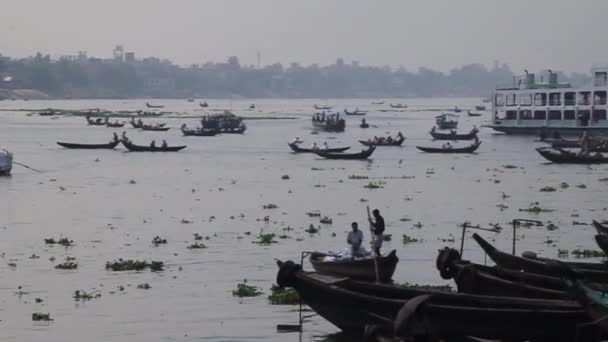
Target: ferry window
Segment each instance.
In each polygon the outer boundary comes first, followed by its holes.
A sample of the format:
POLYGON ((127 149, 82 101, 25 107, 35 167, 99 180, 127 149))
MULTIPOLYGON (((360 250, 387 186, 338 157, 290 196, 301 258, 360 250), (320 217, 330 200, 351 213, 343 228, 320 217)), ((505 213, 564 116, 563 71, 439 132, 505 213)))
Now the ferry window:
POLYGON ((573 110, 568 110, 564 111, 564 120, 575 120, 575 111, 573 110))
POLYGON ((532 103, 532 94, 520 94, 519 98, 520 102, 519 100, 520 105, 525 106, 530 106, 532 103))
POLYGON ((596 121, 601 120, 606 120, 607 118, 606 110, 594 110, 594 118, 592 118, 596 121))
POLYGON ((549 96, 549 105, 553 106, 557 106, 561 105, 561 93, 550 93, 549 96))
POLYGON ((525 120, 531 120, 533 119, 532 112, 531 110, 524 110, 520 111, 520 119, 525 120))
POLYGON ((608 82, 608 73, 604 72, 596 72, 595 75, 594 86, 606 86, 608 82))
POLYGON ((564 95, 564 101, 565 105, 570 106, 577 104, 576 103, 576 93, 574 92, 566 92, 564 95))
POLYGON ((546 111, 534 111, 534 119, 537 120, 545 120, 546 118, 546 111))
POLYGON ((506 97, 506 105, 509 106, 513 106, 517 105, 516 94, 507 94, 506 97))
POLYGON ((496 94, 495 97, 495 105, 498 106, 504 106, 504 95, 502 94, 496 94))
POLYGON ((580 92, 579 95, 578 105, 590 105, 590 92, 580 92))
POLYGON ((506 114, 506 120, 517 120, 517 111, 507 111, 506 114))
POLYGON ((537 106, 546 106, 547 102, 545 93, 537 93, 535 94, 534 95, 534 105, 537 106))
POLYGON ((596 91, 594 94, 594 104, 597 105, 606 105, 607 101, 607 95, 606 91, 596 91))
POLYGON ((561 111, 552 110, 550 111, 549 112, 549 120, 561 120, 561 111))

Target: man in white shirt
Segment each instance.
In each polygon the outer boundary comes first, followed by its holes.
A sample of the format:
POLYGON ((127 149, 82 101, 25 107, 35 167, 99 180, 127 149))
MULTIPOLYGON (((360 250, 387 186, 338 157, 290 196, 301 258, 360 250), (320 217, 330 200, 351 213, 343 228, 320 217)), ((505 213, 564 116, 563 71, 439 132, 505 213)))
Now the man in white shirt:
POLYGON ((351 224, 352 229, 353 230, 348 233, 347 239, 347 243, 351 246, 351 253, 353 257, 357 256, 361 254, 360 248, 363 240, 363 235, 362 231, 358 229, 358 225, 356 221, 351 224))

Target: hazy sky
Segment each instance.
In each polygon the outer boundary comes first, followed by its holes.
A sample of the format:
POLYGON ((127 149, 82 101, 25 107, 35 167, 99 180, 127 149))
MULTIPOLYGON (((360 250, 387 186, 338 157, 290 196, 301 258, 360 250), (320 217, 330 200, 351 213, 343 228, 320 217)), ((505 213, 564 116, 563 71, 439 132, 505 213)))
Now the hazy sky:
POLYGON ((138 57, 153 56, 168 58, 180 64, 202 63, 208 61, 225 61, 230 54, 239 56, 242 63, 256 64, 256 50, 262 53, 262 64, 299 62, 303 64, 320 63, 333 63, 338 56, 348 61, 357 60, 363 64, 403 66, 409 69, 425 66, 446 71, 453 67, 475 62, 491 65, 495 59, 510 64, 514 70, 550 68, 569 71, 587 71, 592 63, 608 62, 608 43, 605 38, 608 21, 608 0, 310 0, 2 0, 0 6, 0 54, 19 57, 33 54, 39 51, 50 53, 55 57, 84 50, 91 56, 109 57, 115 44, 122 44, 127 51, 135 51, 138 57))

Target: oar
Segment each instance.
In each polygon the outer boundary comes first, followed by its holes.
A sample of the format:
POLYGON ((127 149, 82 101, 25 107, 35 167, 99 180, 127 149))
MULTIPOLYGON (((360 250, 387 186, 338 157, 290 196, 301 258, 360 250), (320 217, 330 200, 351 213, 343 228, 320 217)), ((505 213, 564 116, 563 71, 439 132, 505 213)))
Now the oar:
POLYGON ((34 171, 40 173, 42 173, 42 171, 35 169, 27 165, 17 162, 13 161, 13 164, 15 164, 26 168, 34 171))
MULTIPOLYGON (((376 278, 376 282, 378 282, 380 281, 379 277, 379 273, 377 257, 375 251, 372 251, 374 261, 375 273, 376 278)), ((368 219, 370 226, 370 230, 371 236, 374 236, 372 220, 371 221, 370 209, 368 205, 367 207, 367 211, 368 219)), ((372 240, 372 250, 373 248, 373 241, 375 240, 372 240)))

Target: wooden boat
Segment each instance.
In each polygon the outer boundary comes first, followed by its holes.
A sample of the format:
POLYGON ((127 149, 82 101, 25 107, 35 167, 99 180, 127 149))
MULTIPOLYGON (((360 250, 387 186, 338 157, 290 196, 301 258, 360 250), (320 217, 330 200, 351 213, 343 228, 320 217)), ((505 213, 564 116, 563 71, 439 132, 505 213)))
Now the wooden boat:
POLYGON ((356 160, 354 159, 363 160, 369 158, 375 150, 375 146, 372 146, 367 149, 357 153, 342 153, 326 152, 321 149, 312 151, 316 154, 324 158, 329 159, 333 159, 356 160))
POLYGON ((482 338, 491 338, 517 340, 532 340, 543 338, 549 341, 571 341, 576 331, 576 324, 588 322, 586 314, 577 302, 569 301, 547 300, 482 296, 436 291, 404 286, 355 281, 351 279, 301 271, 300 266, 289 261, 278 262, 277 285, 294 287, 304 302, 320 315, 346 333, 361 334, 366 325, 386 321, 377 317, 395 320, 395 327, 400 334, 419 337, 430 336, 440 339, 459 338, 470 335, 482 338), (432 331, 427 330, 424 324, 418 324, 421 314, 432 326, 432 331), (415 310, 410 311, 410 315, 402 314, 398 316, 399 311, 413 306, 415 310))
POLYGON ((350 112, 345 108, 344 111, 345 114, 348 115, 355 116, 359 116, 366 115, 367 112, 363 111, 360 111, 358 108, 354 110, 356 111, 350 112))
POLYGON ((146 103, 146 107, 149 108, 163 108, 166 106, 162 105, 153 105, 147 102, 146 103))
POLYGON ((2 149, 0 149, 0 176, 8 176, 11 174, 13 162, 13 154, 10 152, 6 150, 2 149))
POLYGON ((247 128, 245 124, 244 123, 238 127, 227 127, 221 128, 219 132, 225 134, 243 134, 246 130, 247 128))
POLYGON ((404 109, 408 108, 408 106, 404 104, 390 104, 390 107, 394 109, 404 109))
POLYGON ((186 124, 181 125, 181 130, 184 136, 214 136, 218 134, 220 130, 212 129, 206 129, 202 128, 190 129, 187 128, 186 124))
POLYGON ((249 107, 250 110, 254 110, 255 109, 255 105, 253 104, 252 103, 249 107))
POLYGON ((599 222, 595 220, 592 220, 592 224, 598 233, 599 234, 604 235, 608 235, 608 226, 604 225, 599 222))
POLYGON ((199 105, 200 107, 205 108, 209 107, 208 103, 206 102, 202 102, 204 103, 199 103, 199 105))
POLYGON ((454 131, 449 133, 443 133, 435 131, 435 126, 429 132, 432 137, 436 140, 450 140, 454 141, 459 140, 473 140, 477 138, 477 134, 479 130, 475 128, 468 133, 460 134, 454 131))
MULTIPOLYGON (((339 276, 368 281, 376 281, 375 261, 372 257, 366 258, 349 259, 336 261, 323 261, 324 258, 331 255, 319 252, 315 252, 311 254, 309 259, 315 271, 319 273, 339 276)), ((396 250, 392 250, 389 254, 377 258, 379 280, 382 282, 389 282, 392 278, 399 259, 396 255, 396 250)))
MULTIPOLYGON (((497 249, 479 235, 475 233, 473 237, 486 253, 498 266, 509 269, 521 271, 552 276, 560 276, 554 270, 547 266, 547 262, 554 260, 538 258, 534 259, 521 257, 503 252, 497 249)), ((589 281, 601 283, 608 283, 608 266, 603 263, 590 263, 568 262, 563 263, 574 269, 576 272, 589 281)))
MULTIPOLYGON (((288 143, 289 147, 291 148, 294 153, 315 153, 315 150, 314 150, 310 148, 302 148, 300 147, 296 144, 292 143, 288 143)), ((322 149, 322 151, 327 152, 338 153, 343 152, 351 148, 349 147, 340 147, 336 148, 322 149)))
POLYGON ((86 117, 86 118, 88 125, 99 126, 105 126, 106 124, 105 120, 104 120, 101 118, 91 119, 93 118, 86 117))
POLYGON ((385 138, 383 141, 379 142, 374 141, 370 140, 359 140, 360 143, 365 146, 401 146, 406 139, 403 135, 401 138, 396 139, 388 141, 385 138))
POLYGON ((143 122, 141 123, 135 121, 134 118, 131 118, 131 120, 129 122, 133 128, 137 128, 137 129, 141 128, 141 127, 143 124, 143 122))
POLYGON ((469 111, 467 111, 467 115, 470 117, 479 117, 483 115, 480 113, 476 113, 469 111))
POLYGON ((132 152, 177 152, 187 147, 185 146, 170 146, 166 147, 158 146, 153 147, 151 146, 145 146, 133 144, 132 142, 128 141, 121 140, 123 145, 127 149, 132 152))
POLYGON ((317 110, 331 110, 332 108, 332 106, 320 106, 315 104, 314 107, 317 110))
POLYGON ((113 149, 120 143, 120 139, 118 139, 111 142, 104 144, 79 144, 73 143, 57 142, 58 145, 69 149, 113 149))
POLYGON ((366 129, 364 128, 369 128, 369 124, 364 122, 363 121, 360 125, 359 124, 360 128, 366 129))
POLYGON ((546 159, 554 163, 563 164, 601 164, 608 163, 608 158, 601 155, 590 154, 586 156, 577 154, 577 153, 564 150, 557 150, 550 148, 545 148, 541 147, 536 149, 539 154, 546 159))
POLYGON ((145 131, 167 131, 171 128, 169 127, 164 127, 163 128, 164 124, 160 125, 147 125, 145 124, 140 127, 140 128, 145 131))
POLYGON ((578 301, 583 307, 591 318, 595 325, 599 326, 605 334, 608 334, 608 320, 605 319, 608 317, 608 297, 605 292, 592 289, 580 280, 575 279, 567 281, 568 285, 570 286, 578 301))
POLYGON ((43 111, 42 111, 37 114, 40 116, 53 116, 59 114, 52 109, 48 109, 43 111))
MULTIPOLYGON (((565 148, 571 148, 580 149, 581 147, 579 140, 567 140, 563 139, 550 141, 552 140, 546 139, 548 140, 542 141, 550 144, 552 148, 557 150, 565 148)), ((607 153, 608 151, 608 143, 596 144, 591 143, 589 147, 590 152, 594 152, 607 153)))
POLYGON ((345 120, 337 115, 339 114, 330 114, 325 116, 324 119, 318 119, 324 117, 318 115, 313 116, 312 121, 313 127, 321 129, 330 132, 344 132, 345 128, 345 120))
POLYGON ((381 105, 385 103, 385 101, 381 101, 373 102, 374 101, 370 102, 374 105, 381 105))
POLYGON ((476 105, 475 108, 475 110, 480 111, 485 111, 486 109, 487 108, 483 105, 476 105))
POLYGON ((428 147, 416 146, 418 149, 424 152, 431 153, 474 153, 478 148, 481 144, 481 141, 477 141, 471 145, 467 147, 459 148, 451 147, 453 148, 446 148, 440 147, 442 148, 428 147))

